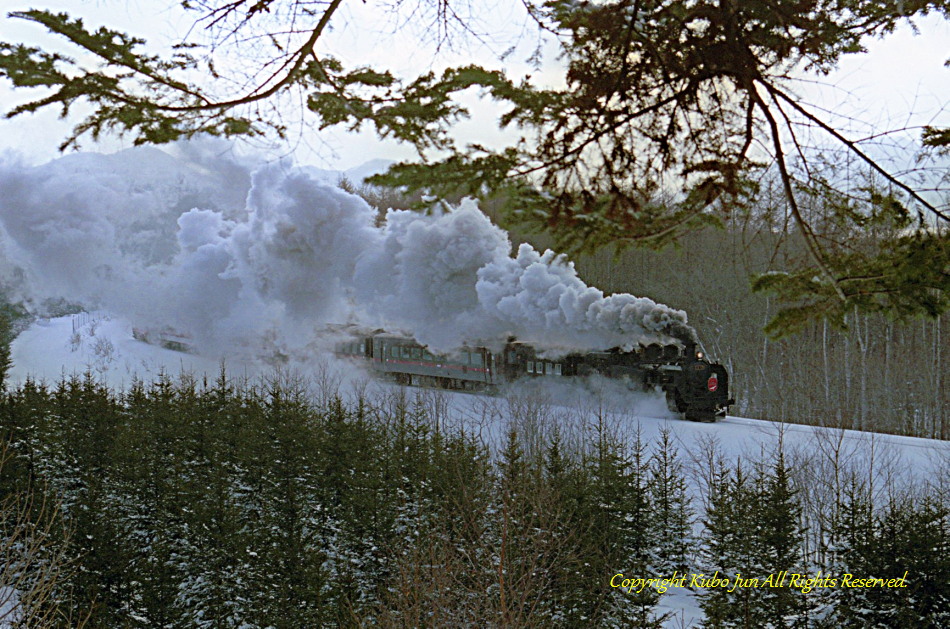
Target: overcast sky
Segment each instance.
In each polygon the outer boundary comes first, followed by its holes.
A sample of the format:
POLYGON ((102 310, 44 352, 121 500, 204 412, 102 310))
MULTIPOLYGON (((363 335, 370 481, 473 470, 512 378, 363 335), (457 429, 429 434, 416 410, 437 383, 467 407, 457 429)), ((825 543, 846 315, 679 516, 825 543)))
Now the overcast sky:
MULTIPOLYGON (((921 34, 915 35, 907 25, 883 40, 868 41, 869 54, 846 57, 837 71, 814 85, 802 84, 797 89, 809 102, 835 113, 851 116, 862 122, 851 127, 852 138, 889 128, 929 124, 950 126, 950 68, 943 66, 950 56, 950 24, 937 15, 917 21, 921 34)), ((337 56, 351 64, 386 65, 398 72, 414 72, 474 61, 497 68, 503 67, 516 78, 533 71, 524 61, 531 43, 530 29, 515 3, 496 0, 472 0, 473 11, 489 17, 477 25, 486 35, 481 42, 457 51, 442 50, 436 58, 419 40, 425 33, 402 28, 392 35, 392 21, 377 21, 367 28, 371 16, 383 11, 372 4, 353 3, 333 21, 336 27, 328 41, 337 56), (526 33, 522 48, 503 62, 498 59, 513 37, 526 33)), ((5 10, 46 8, 82 16, 88 25, 106 25, 165 45, 191 25, 189 18, 163 0, 3 0, 5 10)), ((400 159, 412 157, 412 149, 378 141, 371 131, 355 135, 337 131, 322 132, 304 131, 276 152, 294 153, 299 161, 320 166, 344 169, 378 157, 400 159)), ((57 156, 56 147, 77 119, 61 121, 53 111, 0 122, 0 150, 14 150, 34 164, 57 156)), ((5 18, 0 21, 0 40, 50 45, 39 26, 5 18)), ((462 125, 459 131, 467 141, 496 135, 487 116, 462 125)), ((0 84, 0 104, 4 111, 25 97, 12 91, 7 84, 0 84)), ((129 141, 111 140, 97 146, 87 139, 83 149, 109 152, 130 145, 129 141)), ((547 72, 555 73, 553 56, 547 72)), ((64 52, 75 55, 75 51, 63 48, 64 52)))

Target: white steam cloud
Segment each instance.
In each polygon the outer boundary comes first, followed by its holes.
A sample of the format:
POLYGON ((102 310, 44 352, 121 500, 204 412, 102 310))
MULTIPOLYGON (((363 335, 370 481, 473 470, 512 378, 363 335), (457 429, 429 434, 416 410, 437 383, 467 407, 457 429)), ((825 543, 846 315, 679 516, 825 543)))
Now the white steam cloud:
POLYGON ((376 226, 377 212, 358 197, 327 184, 325 173, 284 162, 270 163, 234 156, 223 142, 206 140, 173 146, 174 156, 153 148, 134 148, 114 155, 78 154, 29 168, 10 158, 0 159, 0 270, 8 296, 31 303, 38 310, 52 299, 116 312, 143 326, 169 326, 191 335, 199 347, 221 353, 255 351, 267 345, 288 352, 303 350, 315 341, 328 323, 348 322, 408 333, 437 352, 450 352, 465 343, 501 344, 511 335, 554 351, 604 348, 695 337, 684 312, 626 294, 608 296, 584 284, 566 259, 523 244, 513 258, 509 238, 483 215, 473 201, 464 201, 453 211, 429 215, 390 210, 382 227, 376 226))

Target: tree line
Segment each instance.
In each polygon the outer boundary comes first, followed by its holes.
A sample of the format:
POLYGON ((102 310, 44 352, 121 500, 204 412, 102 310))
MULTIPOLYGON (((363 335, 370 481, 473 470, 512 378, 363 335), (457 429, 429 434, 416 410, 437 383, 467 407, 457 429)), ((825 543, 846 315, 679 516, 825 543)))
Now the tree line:
POLYGON ((584 430, 572 430, 547 403, 522 396, 494 402, 512 419, 495 447, 487 445, 439 392, 358 388, 350 394, 280 374, 256 383, 231 380, 224 372, 214 381, 166 377, 116 393, 86 375, 47 385, 30 381, 6 393, 0 403, 0 432, 7 455, 0 473, 2 539, 32 539, 36 543, 4 546, 1 592, 17 592, 9 609, 11 626, 32 626, 28 619, 44 617, 43 627, 321 627, 340 626, 655 627, 670 619, 662 603, 673 591, 616 587, 625 578, 695 575, 765 579, 770 573, 853 573, 857 578, 910 576, 905 589, 694 588, 709 627, 945 626, 950 618, 950 506, 945 483, 907 493, 900 485, 875 485, 878 476, 836 449, 841 431, 822 432, 825 455, 808 461, 780 446, 749 459, 729 459, 713 443, 685 452, 668 430, 651 441, 618 428, 605 407, 575 411, 584 430))

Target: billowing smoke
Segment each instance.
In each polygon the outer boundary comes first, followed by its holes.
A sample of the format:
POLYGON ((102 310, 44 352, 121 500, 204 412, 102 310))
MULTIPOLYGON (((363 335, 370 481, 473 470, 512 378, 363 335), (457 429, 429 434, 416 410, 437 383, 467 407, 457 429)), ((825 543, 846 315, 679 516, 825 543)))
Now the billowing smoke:
POLYGON ((376 226, 377 212, 361 199, 327 183, 325 173, 312 169, 234 156, 225 143, 207 140, 173 146, 174 155, 152 148, 131 149, 114 155, 77 154, 37 167, 26 167, 9 158, 0 160, 0 266, 8 297, 25 300, 39 310, 52 299, 115 312, 142 326, 167 326, 191 335, 199 347, 221 353, 255 351, 268 344, 289 353, 303 349, 318 338, 328 323, 353 323, 411 334, 437 352, 450 352, 466 342, 499 345, 511 335, 556 352, 695 338, 683 312, 631 295, 607 295, 582 283, 571 263, 549 251, 542 254, 523 244, 512 258, 509 238, 483 215, 473 201, 464 201, 452 211, 427 215, 390 210, 382 227, 376 226))

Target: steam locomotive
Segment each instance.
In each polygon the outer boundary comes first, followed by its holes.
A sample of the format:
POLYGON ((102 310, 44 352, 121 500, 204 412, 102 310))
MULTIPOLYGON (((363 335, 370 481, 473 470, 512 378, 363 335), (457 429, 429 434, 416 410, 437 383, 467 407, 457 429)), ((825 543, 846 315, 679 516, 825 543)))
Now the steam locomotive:
POLYGON ((492 390, 503 384, 526 378, 566 378, 598 375, 628 382, 645 390, 661 389, 665 394, 669 409, 692 421, 713 422, 736 402, 728 396, 728 373, 722 365, 709 361, 694 343, 642 346, 631 352, 616 348, 604 351, 571 354, 555 359, 547 358, 531 345, 510 339, 501 352, 493 352, 484 347, 465 347, 451 356, 435 354, 411 338, 382 332, 356 335, 336 348, 337 355, 362 360, 374 371, 393 378, 397 383, 463 390, 492 390))

